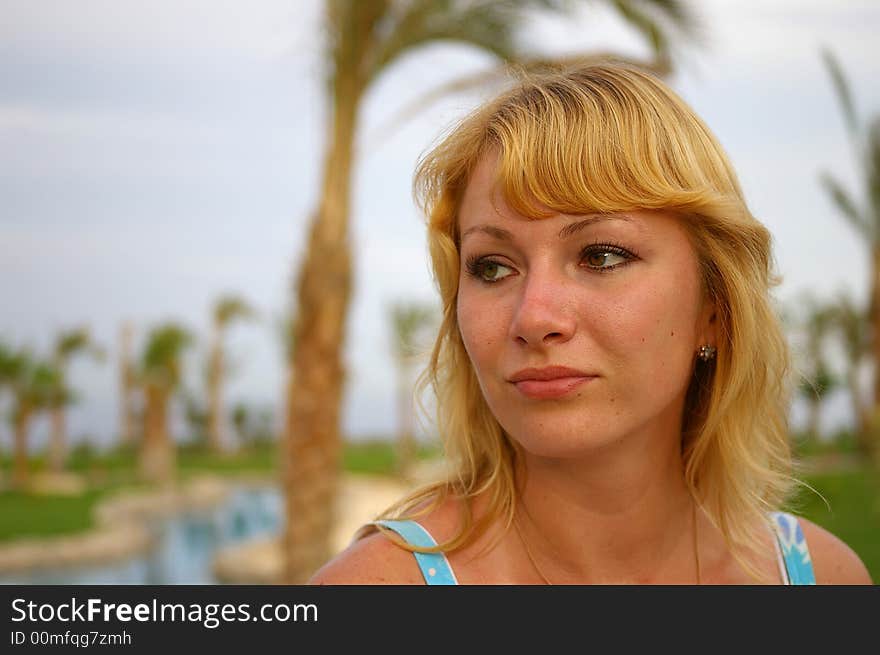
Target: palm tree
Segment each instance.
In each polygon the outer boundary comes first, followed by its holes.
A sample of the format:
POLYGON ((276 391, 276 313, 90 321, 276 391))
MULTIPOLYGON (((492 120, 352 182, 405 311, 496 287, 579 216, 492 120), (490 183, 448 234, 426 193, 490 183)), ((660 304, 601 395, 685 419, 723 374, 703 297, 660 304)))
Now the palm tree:
POLYGON ((60 383, 60 375, 57 369, 46 363, 36 361, 28 351, 22 350, 12 356, 11 360, 6 363, 6 370, 13 394, 13 404, 11 417, 13 429, 13 470, 11 484, 13 488, 23 488, 27 483, 29 476, 27 445, 31 420, 36 413, 51 406, 55 400, 58 393, 67 394, 60 383))
POLYGON ((820 436, 820 419, 822 403, 827 396, 837 385, 837 380, 827 363, 825 353, 825 344, 833 326, 833 309, 820 303, 808 295, 805 299, 806 315, 802 325, 806 340, 805 349, 803 353, 806 359, 799 391, 809 405, 809 414, 807 434, 811 440, 817 440, 820 436))
POLYGON ((204 403, 197 395, 189 391, 185 390, 182 394, 184 411, 189 436, 193 438, 196 443, 203 444, 206 438, 209 415, 204 403))
POLYGON ((67 373, 70 362, 74 356, 80 353, 87 353, 98 359, 103 359, 103 352, 92 343, 88 329, 82 327, 60 333, 56 339, 53 356, 53 366, 59 376, 58 389, 51 403, 51 434, 49 450, 49 465, 52 471, 60 471, 63 467, 67 458, 66 407, 73 400, 73 396, 67 389, 67 373))
POLYGON ((17 368, 16 355, 13 350, 4 343, 0 341, 0 409, 3 408, 4 397, 7 389, 11 389, 13 380, 17 377, 17 368))
POLYGON ((133 326, 127 321, 121 324, 119 334, 119 383, 120 387, 119 400, 119 437, 121 444, 125 447, 132 446, 136 439, 137 426, 141 423, 137 418, 137 408, 135 407, 137 387, 136 367, 133 361, 132 352, 133 326))
POLYGON ((140 454, 140 471, 145 480, 167 482, 172 478, 175 464, 175 450, 168 430, 168 413, 169 403, 182 378, 182 351, 191 344, 192 339, 188 331, 172 322, 160 326, 151 331, 141 360, 140 381, 145 397, 145 408, 144 433, 140 454))
MULTIPOLYGON (((331 555, 330 540, 338 480, 341 443, 339 424, 345 371, 342 359, 351 289, 351 256, 349 242, 350 189, 360 105, 374 82, 404 55, 432 42, 459 42, 490 53, 502 64, 487 75, 474 76, 457 88, 484 87, 489 79, 501 79, 508 64, 529 70, 558 65, 560 61, 527 54, 517 44, 518 31, 526 24, 527 10, 544 9, 563 15, 577 4, 560 0, 511 0, 491 2, 476 0, 327 0, 325 4, 326 64, 325 87, 329 119, 318 206, 312 216, 307 249, 296 278, 295 352, 292 359, 287 395, 283 460, 286 495, 285 578, 290 583, 302 582, 331 555)), ((616 0, 610 4, 648 41, 656 58, 644 64, 662 72, 670 69, 670 34, 673 29, 688 30, 694 25, 685 4, 678 0, 616 0)), ((567 57, 563 63, 592 60, 597 55, 567 57)))
POLYGON ((398 377, 398 416, 397 460, 396 465, 398 475, 407 479, 411 473, 415 457, 415 445, 413 419, 413 388, 411 373, 415 358, 419 353, 418 341, 419 335, 428 328, 435 326, 437 321, 436 313, 432 306, 414 302, 399 302, 390 307, 393 351, 398 377))
POLYGON ((880 421, 880 115, 876 115, 866 125, 860 125, 848 83, 836 58, 830 50, 822 50, 822 56, 841 106, 847 130, 862 177, 862 198, 857 198, 849 193, 839 181, 826 171, 821 174, 821 182, 841 215, 856 230, 870 250, 872 264, 870 281, 869 322, 872 339, 872 357, 874 364, 873 405, 871 425, 873 430, 880 421))
POLYGON ((832 329, 837 333, 844 348, 847 365, 845 377, 853 408, 854 424, 856 435, 856 441, 859 451, 866 459, 870 459, 878 447, 876 441, 871 438, 870 421, 870 410, 864 399, 859 378, 859 372, 870 350, 867 314, 849 295, 844 292, 838 295, 836 301, 832 307, 832 329))
POLYGON ((213 310, 213 340, 208 364, 207 377, 208 394, 207 421, 207 427, 210 446, 212 451, 217 452, 224 450, 223 420, 223 396, 222 392, 223 382, 226 371, 223 343, 225 332, 234 320, 249 318, 254 315, 253 309, 241 298, 234 296, 224 296, 215 303, 213 310))
POLYGON ((273 441, 273 431, 272 427, 273 417, 272 407, 252 406, 240 401, 236 403, 230 416, 239 441, 245 448, 253 448, 273 441))
POLYGON ((250 412, 248 407, 244 402, 240 402, 235 405, 231 414, 232 422, 240 444, 247 444, 248 440, 248 426, 250 419, 250 412))

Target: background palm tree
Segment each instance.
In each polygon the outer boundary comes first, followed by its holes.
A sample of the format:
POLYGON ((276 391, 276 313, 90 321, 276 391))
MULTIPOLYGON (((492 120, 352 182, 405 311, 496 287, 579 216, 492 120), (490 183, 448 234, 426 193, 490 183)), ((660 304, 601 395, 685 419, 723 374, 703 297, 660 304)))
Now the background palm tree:
POLYGON ((135 441, 141 436, 139 428, 141 421, 138 420, 137 393, 138 389, 136 369, 133 354, 133 326, 128 320, 121 324, 119 332, 119 351, 118 355, 119 377, 119 439, 122 446, 127 448, 134 445, 135 441))
POLYGON ((250 412, 248 407, 244 402, 240 402, 235 405, 231 414, 231 418, 239 443, 246 444, 248 439, 247 429, 250 418, 250 412))
POLYGON ((829 306, 822 304, 811 296, 807 296, 803 303, 805 314, 801 326, 805 339, 805 346, 802 353, 801 380, 798 390, 808 403, 809 412, 808 416, 807 435, 810 440, 819 440, 821 436, 821 410, 823 402, 829 393, 837 386, 838 382, 828 365, 825 350, 825 346, 834 326, 833 309, 829 306))
POLYGON ((73 400, 73 394, 67 389, 67 375, 70 362, 77 354, 88 354, 99 360, 103 359, 104 353, 92 342, 88 328, 81 327, 60 333, 56 339, 53 354, 53 366, 58 375, 57 388, 51 403, 51 433, 48 458, 50 469, 57 472, 63 468, 66 461, 68 448, 66 429, 66 408, 73 400))
POLYGON ((20 350, 6 364, 13 396, 11 419, 13 430, 13 468, 11 482, 13 488, 20 489, 26 486, 29 476, 28 453, 28 442, 30 422, 36 413, 50 407, 59 393, 67 393, 61 388, 58 371, 46 362, 38 362, 27 350, 20 350))
POLYGON ((141 475, 149 481, 167 482, 172 478, 175 465, 175 448, 169 433, 168 422, 169 403, 182 378, 182 356, 184 349, 192 343, 192 338, 188 331, 176 324, 168 323, 151 330, 142 358, 139 378, 145 399, 144 433, 141 446, 139 466, 141 475))
POLYGON ((207 407, 207 428, 210 447, 213 452, 221 452, 225 449, 223 429, 223 384, 227 369, 225 364, 224 345, 225 332, 233 321, 254 317, 255 312, 244 300, 236 296, 223 296, 215 304, 213 310, 213 330, 211 351, 209 357, 207 372, 208 402, 207 407))
POLYGON ((192 438, 195 443, 202 444, 206 441, 208 431, 209 417, 205 404, 199 396, 192 392, 184 389, 182 395, 185 420, 187 427, 187 435, 192 438))
POLYGON ((272 428, 273 416, 272 407, 251 406, 243 402, 237 402, 231 413, 231 419, 240 444, 246 448, 250 448, 273 441, 274 437, 272 428))
POLYGON ((837 297, 831 308, 832 327, 843 347, 846 357, 846 369, 845 378, 853 409, 854 428, 858 450, 866 459, 870 459, 876 444, 871 438, 869 427, 870 417, 870 406, 865 400, 860 379, 860 371, 870 351, 869 328, 867 311, 861 307, 846 293, 842 292, 837 297))
MULTIPOLYGON (((871 265, 869 305, 868 309, 874 370, 873 394, 869 431, 874 442, 880 439, 880 365, 880 115, 876 115, 865 125, 860 124, 847 80, 837 59, 830 50, 822 50, 822 57, 829 74, 842 111, 848 134, 862 179, 862 188, 858 197, 850 194, 830 172, 822 172, 820 178, 832 201, 841 214, 860 235, 869 249, 871 265)), ((880 449, 875 445, 870 449, 877 453, 880 449)))
POLYGON ((415 458, 414 412, 414 403, 412 371, 420 350, 420 336, 437 325, 437 315, 433 306, 415 302, 399 302, 391 306, 390 311, 392 335, 393 354, 397 370, 398 384, 398 427, 396 468, 398 474, 406 480, 411 474, 415 458))
MULTIPOLYGON (((282 458, 286 500, 285 549, 285 581, 292 583, 302 582, 331 555, 330 540, 337 494, 341 442, 339 421, 345 371, 342 359, 351 289, 351 258, 349 242, 350 188, 360 104, 373 82, 399 59, 422 45, 442 41, 466 44, 494 55, 499 62, 533 70, 558 63, 523 51, 516 39, 529 10, 544 9, 563 15, 578 4, 561 0, 482 1, 422 0, 327 0, 325 4, 326 67, 325 86, 329 119, 318 206, 311 219, 307 249, 296 278, 295 349, 288 386, 282 458)), ((644 64, 668 71, 672 31, 694 27, 685 3, 674 0, 617 0, 609 4, 650 43, 656 58, 644 64)), ((591 59, 585 55, 566 58, 566 63, 591 59)))
MULTIPOLYGON (((17 365, 15 357, 15 353, 5 342, 0 342, 0 413, 4 408, 7 392, 11 389, 13 381, 17 375, 16 370, 17 365)), ((0 482, 2 482, 2 471, 0 471, 0 482)), ((2 441, 2 433, 0 433, 0 441, 2 441)), ((0 414, 1 419, 3 414, 0 414)))

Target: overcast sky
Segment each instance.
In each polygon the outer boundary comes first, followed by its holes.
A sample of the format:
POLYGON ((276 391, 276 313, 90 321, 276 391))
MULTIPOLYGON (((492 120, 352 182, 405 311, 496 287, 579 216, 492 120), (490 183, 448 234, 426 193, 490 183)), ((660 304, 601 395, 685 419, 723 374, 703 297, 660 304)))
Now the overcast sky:
MULTIPOLYGON (((240 293, 259 309, 262 321, 231 328, 229 347, 236 369, 226 392, 229 405, 239 400, 280 407, 284 373, 276 323, 290 302, 292 278, 301 254, 308 218, 315 205, 323 145, 320 3, 315 0, 259 0, 247 3, 212 0, 0 0, 0 339, 45 352, 59 330, 86 323, 112 356, 102 365, 81 360, 70 374, 83 399, 70 412, 70 433, 106 444, 117 427, 116 342, 120 322, 132 320, 141 339, 151 326, 171 318, 206 336, 211 303, 222 293, 240 293)), ((867 294, 867 249, 837 214, 816 182, 821 169, 832 171, 854 192, 863 193, 841 115, 818 53, 822 44, 832 48, 842 62, 862 118, 880 112, 879 3, 872 1, 797 0, 757 1, 710 0, 697 3, 705 30, 701 46, 684 49, 680 71, 669 81, 708 123, 728 152, 739 174, 752 210, 772 231, 783 283, 776 296, 792 304, 807 290, 826 297, 845 288, 861 301, 867 294)), ((387 306, 394 299, 436 300, 425 251, 423 224, 409 194, 415 161, 443 130, 486 96, 477 93, 446 98, 387 135, 379 129, 403 107, 440 83, 490 66, 490 58, 461 47, 438 44, 407 57, 378 81, 365 102, 353 194, 355 289, 346 351, 350 375, 343 429, 355 438, 394 431, 394 385, 387 306)), ((588 3, 573 21, 536 17, 522 37, 536 50, 553 53, 612 49, 636 55, 646 51, 636 37, 596 3, 588 3)), ((203 337, 188 356, 190 388, 197 385, 207 342, 203 337)), ((827 426, 848 422, 846 398, 841 394, 830 403, 827 426)), ((46 437, 44 422, 37 426, 37 446, 46 437)))

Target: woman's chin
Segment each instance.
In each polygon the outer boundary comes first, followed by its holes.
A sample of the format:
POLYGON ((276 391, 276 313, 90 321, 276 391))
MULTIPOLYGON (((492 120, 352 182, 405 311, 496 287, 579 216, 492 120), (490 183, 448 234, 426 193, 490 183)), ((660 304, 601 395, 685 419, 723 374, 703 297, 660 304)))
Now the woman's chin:
POLYGON ((575 432, 568 430, 553 431, 548 429, 544 426, 540 426, 535 430, 521 436, 508 432, 511 438, 516 442, 531 456, 552 459, 575 459, 593 455, 614 445, 620 441, 619 435, 610 434, 604 431, 581 429, 575 432), (540 435, 537 439, 534 435, 540 435))

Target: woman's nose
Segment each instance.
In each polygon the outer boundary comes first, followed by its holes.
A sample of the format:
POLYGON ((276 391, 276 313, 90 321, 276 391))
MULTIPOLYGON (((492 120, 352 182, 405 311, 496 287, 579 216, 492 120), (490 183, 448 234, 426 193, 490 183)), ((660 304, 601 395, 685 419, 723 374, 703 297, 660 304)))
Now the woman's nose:
POLYGON ((572 301, 570 283, 562 276, 533 273, 524 280, 510 327, 510 337, 521 343, 533 346, 545 345, 557 341, 561 343, 567 341, 575 334, 576 320, 572 301))

